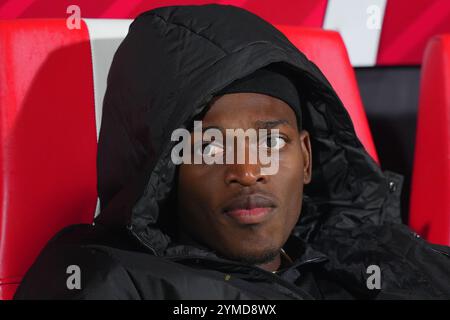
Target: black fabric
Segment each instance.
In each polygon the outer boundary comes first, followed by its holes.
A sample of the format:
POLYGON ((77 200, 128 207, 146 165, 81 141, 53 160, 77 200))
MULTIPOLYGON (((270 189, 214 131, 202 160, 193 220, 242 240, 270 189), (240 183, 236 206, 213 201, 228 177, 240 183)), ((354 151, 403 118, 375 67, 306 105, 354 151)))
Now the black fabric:
POLYGON ((274 27, 247 11, 232 6, 206 5, 165 7, 142 13, 131 25, 128 34, 116 52, 109 72, 98 149, 98 190, 101 203, 101 212, 94 225, 76 225, 60 231, 43 251, 26 275, 16 294, 17 299, 49 298, 84 299, 360 299, 412 298, 445 299, 450 298, 450 251, 448 247, 433 245, 418 237, 400 221, 399 197, 403 178, 392 172, 383 172, 367 153, 356 136, 350 117, 333 89, 318 68, 311 62, 274 27), (295 264, 276 275, 253 266, 225 259, 209 249, 201 246, 179 243, 170 230, 174 222, 172 197, 178 170, 169 157, 174 143, 169 139, 174 129, 187 126, 205 110, 214 95, 231 83, 267 66, 278 69, 291 79, 300 92, 304 128, 310 132, 313 155, 313 180, 305 189, 301 216, 284 248, 295 264), (69 290, 66 285, 67 278, 66 267, 73 264, 81 266, 81 290, 69 290), (381 289, 369 289, 367 267, 377 264, 381 271, 381 289))
POLYGON ((237 93, 258 93, 268 95, 282 100, 290 106, 296 114, 298 128, 300 131, 302 127, 301 122, 302 117, 301 112, 299 94, 296 87, 288 77, 279 72, 273 71, 269 68, 262 68, 241 79, 235 81, 220 91, 217 96, 226 94, 237 93))
POLYGON ((362 99, 381 164, 383 168, 394 171, 404 176, 403 192, 401 198, 402 220, 406 225, 408 221, 410 197, 415 146, 417 115, 419 98, 420 66, 403 66, 401 67, 381 67, 357 68, 355 72, 362 99))

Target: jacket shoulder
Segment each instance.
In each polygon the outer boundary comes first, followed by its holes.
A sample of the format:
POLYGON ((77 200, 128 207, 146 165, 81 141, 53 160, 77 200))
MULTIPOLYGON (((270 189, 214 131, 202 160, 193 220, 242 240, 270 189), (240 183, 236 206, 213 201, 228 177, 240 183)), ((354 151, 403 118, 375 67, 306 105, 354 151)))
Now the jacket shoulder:
POLYGON ((85 226, 73 226, 63 230, 54 237, 42 251, 23 279, 13 299, 139 299, 140 297, 126 269, 109 253, 100 247, 93 244, 89 241, 85 241, 86 237, 80 235, 86 232, 89 227, 85 226), (78 237, 78 241, 75 241, 74 235, 78 237))

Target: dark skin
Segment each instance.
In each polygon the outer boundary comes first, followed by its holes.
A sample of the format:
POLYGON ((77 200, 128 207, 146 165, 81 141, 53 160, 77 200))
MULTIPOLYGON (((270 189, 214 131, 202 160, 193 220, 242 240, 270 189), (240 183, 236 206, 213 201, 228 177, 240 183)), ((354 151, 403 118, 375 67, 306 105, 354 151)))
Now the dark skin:
POLYGON ((298 131, 295 113, 284 101, 267 95, 255 93, 234 93, 221 96, 212 101, 210 108, 203 118, 203 129, 211 126, 223 129, 254 128, 279 129, 279 133, 266 147, 277 148, 279 153, 279 169, 275 175, 261 175, 261 163, 251 164, 248 160, 248 143, 246 149, 246 160, 244 164, 181 164, 179 169, 178 192, 178 199, 180 234, 181 240, 197 242, 207 246, 226 258, 252 264, 268 271, 279 270, 281 262, 280 250, 286 242, 300 215, 303 195, 303 186, 311 181, 311 146, 308 131, 298 131), (249 224, 240 224, 224 212, 224 206, 237 197, 255 194, 260 194, 271 200, 274 206, 261 222, 249 224))

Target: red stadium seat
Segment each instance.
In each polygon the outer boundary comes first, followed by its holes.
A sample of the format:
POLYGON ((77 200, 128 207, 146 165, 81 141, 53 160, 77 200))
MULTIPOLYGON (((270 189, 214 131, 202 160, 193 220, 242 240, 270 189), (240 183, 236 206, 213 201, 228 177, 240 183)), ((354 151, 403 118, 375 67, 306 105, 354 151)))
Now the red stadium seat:
POLYGON ((96 154, 95 115, 89 40, 85 24, 80 30, 69 30, 64 20, 13 20, 0 22, 0 88, 1 122, 0 159, 2 174, 0 178, 1 205, 0 218, 1 229, 0 266, 0 298, 10 298, 24 274, 44 245, 56 231, 69 224, 85 222, 91 223, 96 203, 96 171, 95 164, 96 154))
POLYGON ((430 40, 425 51, 422 68, 417 128, 410 208, 410 226, 418 233, 430 242, 450 246, 450 240, 450 34, 435 37, 430 40))
MULTIPOLYGON (((0 299, 11 299, 23 276, 47 241, 58 231, 67 225, 93 222, 97 202, 96 173, 96 151, 103 95, 105 90, 107 72, 114 52, 127 30, 130 20, 83 20, 80 29, 69 30, 64 19, 18 20, 0 21, 0 162, 2 166, 0 181, 0 299)), ((280 27, 302 51, 322 69, 347 107, 356 125, 356 131, 372 157, 377 158, 353 71, 340 36, 336 32, 308 29, 280 27)))
POLYGON ((11 298, 24 274, 48 240, 59 230, 69 224, 92 223, 97 202, 96 155, 98 126, 101 115, 101 99, 106 83, 106 74, 112 54, 127 30, 130 20, 118 21, 90 20, 82 21, 80 29, 68 29, 65 18, 44 20, 18 20, 0 21, 0 162, 2 166, 0 183, 0 299, 11 298), (112 22, 116 29, 110 27, 112 22))

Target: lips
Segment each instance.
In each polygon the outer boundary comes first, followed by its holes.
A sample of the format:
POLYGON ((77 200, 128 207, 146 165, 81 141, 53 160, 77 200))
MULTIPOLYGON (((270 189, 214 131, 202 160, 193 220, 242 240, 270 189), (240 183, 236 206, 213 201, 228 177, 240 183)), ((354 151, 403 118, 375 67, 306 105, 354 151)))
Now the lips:
POLYGON ((240 224, 253 224, 260 223, 266 220, 276 207, 275 201, 268 197, 264 195, 260 194, 250 194, 252 195, 241 196, 234 198, 225 205, 223 210, 224 214, 230 217, 240 224))

